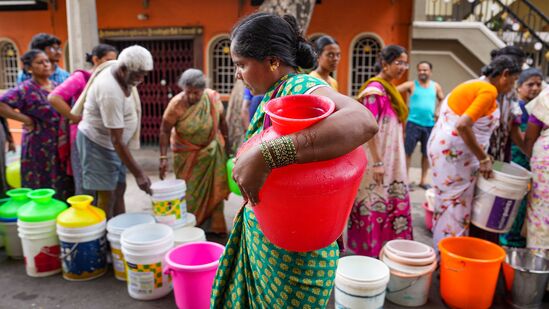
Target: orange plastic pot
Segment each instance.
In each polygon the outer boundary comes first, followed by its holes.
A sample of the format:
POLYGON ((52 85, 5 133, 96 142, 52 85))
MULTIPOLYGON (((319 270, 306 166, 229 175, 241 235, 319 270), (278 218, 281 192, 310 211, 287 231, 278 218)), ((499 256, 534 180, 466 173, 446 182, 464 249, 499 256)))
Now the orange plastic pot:
MULTIPOLYGON (((328 246, 340 236, 344 228, 366 166, 366 156, 361 146, 349 153, 335 159, 305 164, 294 164, 273 170, 267 179, 259 195, 260 203, 253 208, 260 227, 267 239, 277 246, 290 251, 305 252, 319 249, 328 246)), ((266 104, 265 109, 273 125, 252 138, 241 147, 239 154, 244 152, 251 147, 256 147, 263 141, 268 141, 309 127, 329 116, 336 106, 329 98, 311 95, 294 95, 271 100, 266 104)))
POLYGON ((449 237, 440 241, 438 245, 440 252, 441 259, 440 266, 440 291, 442 298, 450 308, 479 309, 489 308, 492 303, 501 264, 505 257, 505 251, 497 245, 481 239, 470 237, 449 237))

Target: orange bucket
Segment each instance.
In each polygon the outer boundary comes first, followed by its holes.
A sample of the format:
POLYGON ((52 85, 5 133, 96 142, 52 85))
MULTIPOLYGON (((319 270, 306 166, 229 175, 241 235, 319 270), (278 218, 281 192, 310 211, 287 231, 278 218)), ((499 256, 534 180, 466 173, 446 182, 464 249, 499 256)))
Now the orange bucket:
POLYGON ((505 257, 506 253, 502 248, 495 244, 481 239, 470 237, 449 237, 440 241, 438 245, 440 252, 441 259, 440 266, 440 290, 442 298, 446 304, 452 308, 480 309, 489 308, 492 303, 501 264, 505 257))

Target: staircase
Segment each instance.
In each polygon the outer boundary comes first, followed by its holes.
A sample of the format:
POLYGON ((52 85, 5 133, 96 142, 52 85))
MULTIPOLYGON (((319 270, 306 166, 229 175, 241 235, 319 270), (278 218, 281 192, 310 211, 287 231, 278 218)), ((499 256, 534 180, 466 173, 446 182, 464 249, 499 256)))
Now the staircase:
POLYGON ((442 21, 473 21, 482 22, 492 31, 507 45, 515 45, 520 47, 528 54, 527 65, 541 68, 545 74, 549 76, 549 18, 529 0, 430 0, 427 9, 427 20, 442 21))
POLYGON ((412 61, 424 59, 431 54, 437 54, 440 58, 445 52, 448 56, 445 61, 439 59, 440 64, 457 73, 453 80, 451 76, 441 75, 439 79, 446 80, 447 86, 451 88, 461 81, 469 74, 471 78, 478 73, 481 67, 490 61, 489 53, 491 49, 500 48, 506 45, 515 45, 521 47, 527 55, 527 65, 540 68, 549 78, 549 20, 546 14, 549 6, 544 2, 549 0, 415 0, 415 7, 412 37, 412 61), (545 7, 545 13, 533 4, 534 2, 545 7))

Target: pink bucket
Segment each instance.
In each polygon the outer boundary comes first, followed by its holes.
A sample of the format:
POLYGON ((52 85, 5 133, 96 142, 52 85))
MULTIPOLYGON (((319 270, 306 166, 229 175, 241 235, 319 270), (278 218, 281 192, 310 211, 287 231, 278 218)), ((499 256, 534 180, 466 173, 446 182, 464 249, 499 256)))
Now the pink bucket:
POLYGON ((425 202, 422 206, 425 212, 424 221, 425 219, 425 225, 428 230, 431 231, 433 226, 433 210, 429 209, 427 202, 425 202))
POLYGON ((173 282, 173 288, 178 309, 205 309, 210 308, 210 297, 214 279, 220 259, 225 247, 219 244, 205 241, 206 242, 194 242, 184 244, 172 249, 167 253, 165 258, 167 265, 164 270, 165 273, 171 275, 173 282))

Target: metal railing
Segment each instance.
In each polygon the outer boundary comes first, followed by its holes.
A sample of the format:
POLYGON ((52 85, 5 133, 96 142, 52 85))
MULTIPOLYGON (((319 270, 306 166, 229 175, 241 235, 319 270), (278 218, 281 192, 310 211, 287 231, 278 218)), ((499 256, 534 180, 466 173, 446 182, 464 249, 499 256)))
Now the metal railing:
POLYGON ((541 68, 547 77, 549 73, 549 19, 536 7, 529 0, 428 0, 426 7, 426 19, 432 21, 476 21, 484 23, 487 27, 498 35, 506 44, 521 47, 528 56, 526 61, 529 65, 541 68))

